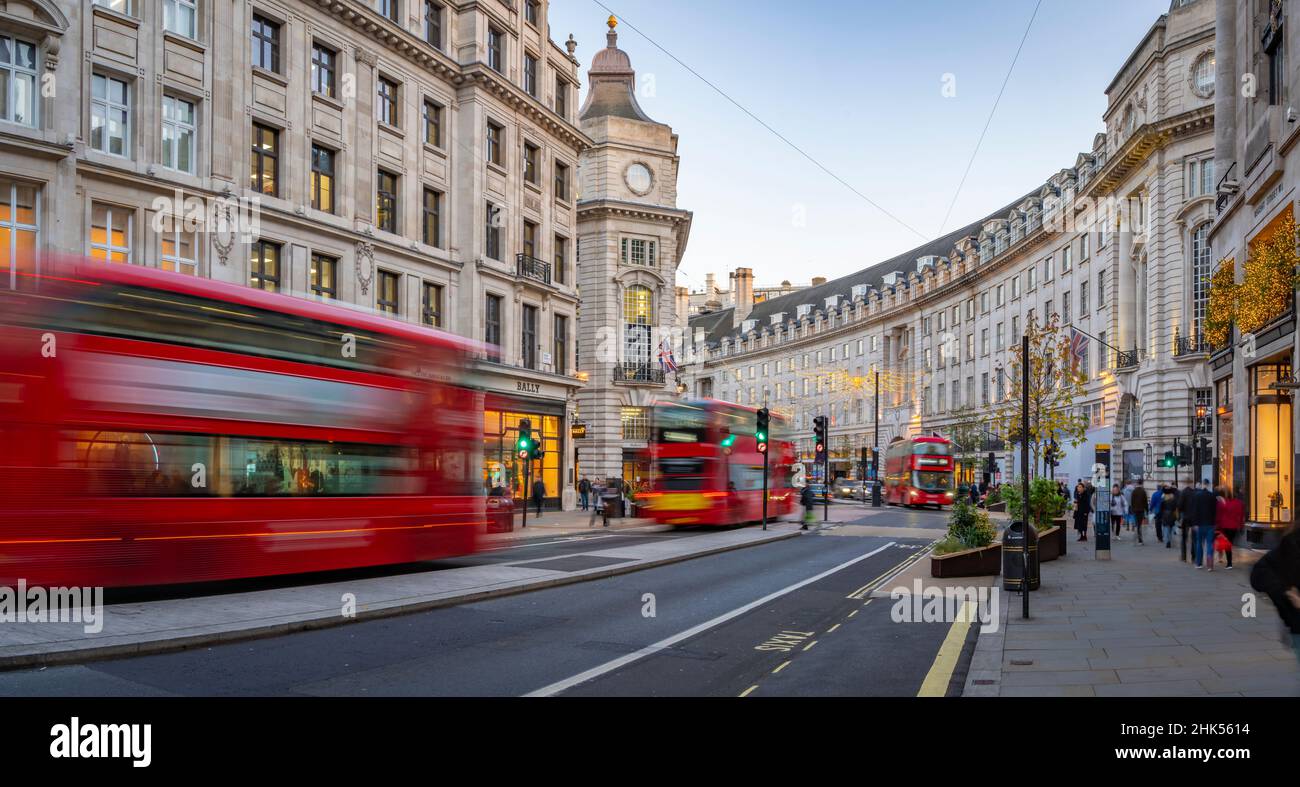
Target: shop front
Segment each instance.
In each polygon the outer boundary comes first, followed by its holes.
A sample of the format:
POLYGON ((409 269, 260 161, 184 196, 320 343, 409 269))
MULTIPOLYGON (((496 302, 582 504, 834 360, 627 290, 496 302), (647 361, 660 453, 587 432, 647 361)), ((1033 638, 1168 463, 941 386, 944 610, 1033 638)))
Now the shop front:
POLYGON ((531 492, 524 483, 531 485, 540 479, 545 486, 543 509, 558 510, 563 500, 563 491, 568 482, 564 459, 568 452, 569 438, 565 421, 565 405, 563 401, 549 401, 489 393, 485 398, 483 433, 483 453, 482 486, 487 494, 508 494, 519 507, 526 498, 531 502, 531 492), (540 441, 543 456, 539 459, 529 460, 518 458, 516 450, 520 422, 528 420, 533 439, 540 441))
POLYGON ((1248 521, 1247 540, 1253 544, 1271 544, 1289 524, 1294 516, 1294 450, 1291 383, 1292 365, 1288 351, 1282 356, 1248 367, 1250 450, 1247 458, 1249 490, 1246 500, 1248 521))

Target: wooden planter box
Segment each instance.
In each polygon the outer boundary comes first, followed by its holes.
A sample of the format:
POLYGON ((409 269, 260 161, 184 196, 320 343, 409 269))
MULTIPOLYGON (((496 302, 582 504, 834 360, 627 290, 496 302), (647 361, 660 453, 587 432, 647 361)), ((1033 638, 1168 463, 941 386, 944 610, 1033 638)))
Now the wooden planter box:
POLYGON ((931 576, 935 578, 943 578, 985 576, 997 576, 1001 571, 1001 542, 996 542, 986 547, 941 555, 931 555, 931 576))
POLYGON ((1042 531, 1038 533, 1038 550, 1040 563, 1058 559, 1061 555, 1061 537, 1064 532, 1063 528, 1056 526, 1042 531))
POLYGON ((1067 556, 1068 536, 1069 529, 1066 518, 1062 516, 1052 520, 1053 526, 1059 529, 1058 537, 1059 545, 1059 552, 1060 556, 1067 556))
POLYGON ((1006 512, 1006 501, 999 501, 986 506, 986 510, 993 512, 1006 512))

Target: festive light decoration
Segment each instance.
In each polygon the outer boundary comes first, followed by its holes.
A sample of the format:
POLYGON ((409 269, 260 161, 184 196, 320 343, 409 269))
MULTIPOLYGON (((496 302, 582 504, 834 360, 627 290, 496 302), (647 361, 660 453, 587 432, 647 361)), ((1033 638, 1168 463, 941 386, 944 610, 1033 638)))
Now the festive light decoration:
POLYGON ((1268 229, 1250 243, 1244 281, 1237 290, 1235 319, 1241 333, 1253 333, 1266 326, 1289 308, 1292 302, 1296 279, 1295 268, 1300 259, 1296 249, 1296 227, 1294 218, 1289 210, 1277 218, 1268 229))
POLYGON ((1229 258, 1220 262, 1219 266, 1211 278, 1206 315, 1202 325, 1206 342, 1210 347, 1217 348, 1225 346, 1230 340, 1232 323, 1237 309, 1238 288, 1235 282, 1235 258, 1229 258))

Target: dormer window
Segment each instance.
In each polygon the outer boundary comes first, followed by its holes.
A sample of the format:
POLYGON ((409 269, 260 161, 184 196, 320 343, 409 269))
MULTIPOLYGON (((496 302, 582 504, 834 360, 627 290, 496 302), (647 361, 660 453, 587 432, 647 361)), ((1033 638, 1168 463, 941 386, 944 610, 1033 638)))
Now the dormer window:
POLYGON ((812 308, 810 304, 802 304, 797 307, 797 318, 802 319, 807 316, 810 312, 812 308))
POLYGON ((867 285, 863 284, 852 286, 852 297, 854 300, 865 298, 867 293, 867 285))

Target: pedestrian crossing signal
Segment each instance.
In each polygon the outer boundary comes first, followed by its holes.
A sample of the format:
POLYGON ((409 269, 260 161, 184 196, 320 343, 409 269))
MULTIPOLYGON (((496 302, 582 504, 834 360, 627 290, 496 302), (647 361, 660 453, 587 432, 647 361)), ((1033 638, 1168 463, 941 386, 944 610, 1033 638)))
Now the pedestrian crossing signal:
POLYGON ((768 437, 770 422, 770 413, 767 408, 763 408, 757 411, 755 436, 758 453, 766 453, 768 449, 768 437))

